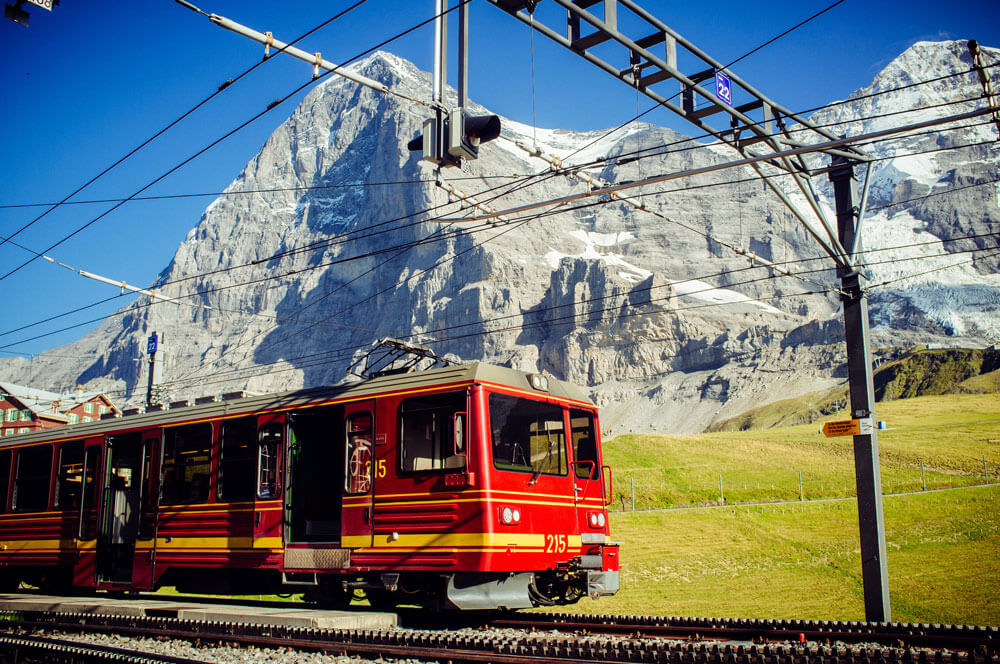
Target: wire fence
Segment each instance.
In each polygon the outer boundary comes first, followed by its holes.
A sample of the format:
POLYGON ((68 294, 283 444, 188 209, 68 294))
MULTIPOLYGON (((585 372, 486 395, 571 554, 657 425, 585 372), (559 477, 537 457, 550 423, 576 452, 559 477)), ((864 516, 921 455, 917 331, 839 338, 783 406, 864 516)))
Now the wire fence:
MULTIPOLYGON (((670 468, 646 469, 636 473, 618 472, 614 478, 613 500, 609 510, 619 512, 711 505, 732 505, 815 500, 854 497, 857 491, 853 474, 777 468, 770 466, 757 466, 722 473, 692 472, 690 467, 679 473, 670 468)), ((906 466, 883 467, 881 471, 882 493, 888 495, 1000 483, 1000 464, 989 462, 984 454, 978 472, 971 469, 967 463, 961 468, 943 468, 919 462, 906 466)))

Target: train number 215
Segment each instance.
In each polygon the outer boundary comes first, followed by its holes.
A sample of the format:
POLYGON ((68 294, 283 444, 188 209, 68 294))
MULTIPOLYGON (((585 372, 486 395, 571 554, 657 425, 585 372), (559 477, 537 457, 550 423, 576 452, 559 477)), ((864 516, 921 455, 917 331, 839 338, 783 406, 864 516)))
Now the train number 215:
POLYGON ((567 535, 545 534, 545 553, 566 553, 568 546, 567 535))

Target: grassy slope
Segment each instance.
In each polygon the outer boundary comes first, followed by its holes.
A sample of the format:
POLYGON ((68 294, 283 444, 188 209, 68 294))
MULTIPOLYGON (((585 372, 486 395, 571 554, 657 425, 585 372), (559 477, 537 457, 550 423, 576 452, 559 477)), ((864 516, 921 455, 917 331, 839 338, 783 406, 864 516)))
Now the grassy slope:
MULTIPOLYGON (((895 399, 944 394, 967 394, 1000 393, 1000 352, 969 349, 949 349, 945 350, 915 350, 899 359, 888 362, 877 369, 874 376, 875 394, 878 402, 887 402, 895 399)), ((846 403, 848 391, 846 384, 831 389, 773 402, 711 425, 707 431, 739 431, 789 426, 809 422, 835 412, 846 403)))
MULTIPOLYGON (((636 508, 717 504, 718 478, 722 473, 727 502, 797 500, 799 468, 803 473, 806 503, 627 513, 613 515, 613 536, 626 542, 623 552, 623 590, 617 597, 581 603, 576 609, 631 613, 839 619, 864 619, 855 501, 808 501, 853 495, 854 476, 851 438, 824 438, 815 424, 782 429, 689 436, 623 436, 606 442, 606 461, 615 468, 617 507, 630 503, 631 478, 636 480, 636 508)), ((885 497, 885 512, 894 620, 1000 624, 1000 609, 994 599, 1000 590, 1000 487, 995 486, 885 497)), ((924 462, 928 489, 981 484, 985 454, 993 483, 1000 468, 1000 399, 992 394, 925 397, 881 403, 878 416, 892 428, 878 432, 884 493, 921 490, 920 463, 924 462)))
MULTIPOLYGON (((777 618, 864 620, 856 505, 853 500, 796 504, 714 508, 614 514, 612 521, 613 536, 623 541, 622 591, 615 597, 581 601, 573 610, 616 613, 777 618)), ((890 496, 884 502, 893 620, 902 621, 1000 625, 1000 607, 995 600, 1000 587, 1000 563, 995 552, 1000 551, 1000 485, 914 495, 890 496)))
MULTIPOLYGON (((821 422, 778 429, 679 436, 624 435, 605 442, 605 461, 614 468, 616 509, 631 508, 631 484, 635 480, 636 509, 717 504, 720 473, 727 503, 798 499, 799 495, 798 474, 801 470, 805 498, 853 496, 854 480, 852 438, 826 438, 819 433, 821 422)), ((921 463, 928 489, 978 484, 983 478, 983 456, 994 480, 1000 471, 1000 399, 994 394, 946 395, 880 403, 877 418, 886 421, 889 429, 878 432, 884 493, 921 490, 921 463)), ((846 419, 846 414, 824 419, 846 419)))

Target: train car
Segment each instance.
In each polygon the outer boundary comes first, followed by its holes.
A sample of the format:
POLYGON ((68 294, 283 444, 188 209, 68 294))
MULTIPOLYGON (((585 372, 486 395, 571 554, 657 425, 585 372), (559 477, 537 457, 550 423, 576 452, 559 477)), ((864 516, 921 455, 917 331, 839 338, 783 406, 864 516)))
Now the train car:
POLYGON ((597 409, 578 388, 553 378, 477 363, 375 378, 353 384, 269 395, 204 399, 138 414, 3 438, 0 447, 0 587, 10 591, 23 582, 52 591, 93 590, 127 593, 173 586, 181 592, 236 594, 304 592, 308 600, 341 607, 363 594, 378 608, 404 603, 459 610, 512 609, 573 602, 583 596, 606 596, 618 591, 618 545, 610 541, 607 510, 612 473, 602 462, 597 409))

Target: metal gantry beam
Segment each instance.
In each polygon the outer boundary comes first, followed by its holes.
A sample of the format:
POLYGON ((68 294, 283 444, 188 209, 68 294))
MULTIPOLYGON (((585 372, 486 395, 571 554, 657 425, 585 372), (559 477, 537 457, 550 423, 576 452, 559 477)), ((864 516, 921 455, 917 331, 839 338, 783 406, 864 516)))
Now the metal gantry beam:
MULTIPOLYGON (((537 0, 486 0, 593 64, 748 158, 765 154, 748 149, 754 146, 776 152, 835 140, 840 137, 823 127, 819 127, 769 98, 632 0, 550 0, 566 10, 565 34, 545 23, 535 11, 537 0), (732 84, 729 104, 702 83, 715 79, 715 72, 724 72, 732 84), (608 44, 617 44, 615 55, 621 59, 611 63, 592 51, 600 45, 605 53, 608 44), (722 126, 712 125, 708 119, 720 115, 729 121, 722 126), (686 74, 680 69, 682 63, 693 63, 692 71, 686 74), (628 34, 618 26, 634 26, 628 34), (798 137, 793 137, 790 127, 794 123, 798 137), (679 86, 675 93, 666 89, 670 85, 679 86), (600 16, 591 9, 596 7, 601 9, 600 16), (746 101, 735 105, 737 98, 746 101)), ((766 164, 780 171, 793 174, 812 214, 805 214, 770 178, 764 177, 762 166, 753 168, 797 218, 808 227, 807 218, 815 216, 825 237, 819 244, 839 265, 846 264, 850 251, 842 246, 832 225, 816 201, 808 183, 809 169, 801 159, 780 159, 766 164)), ((859 148, 844 146, 823 150, 830 156, 839 155, 855 161, 867 161, 871 158, 859 148)), ((812 227, 809 232, 819 239, 812 227)))
MULTIPOLYGON (((777 195, 836 264, 841 278, 852 416, 870 423, 875 418, 867 301, 860 274, 853 264, 859 247, 860 221, 853 166, 871 160, 865 153, 825 128, 816 126, 770 99, 631 0, 550 0, 565 10, 566 34, 543 24, 535 12, 539 0, 486 0, 610 74, 738 152, 777 195), (837 228, 830 223, 812 185, 811 172, 797 148, 807 147, 831 157, 837 228), (779 186, 772 174, 764 173, 765 165, 792 176, 812 215, 805 214, 779 186), (620 60, 616 66, 591 51, 600 45, 604 54, 616 43, 620 60), (727 84, 712 91, 701 83, 716 79, 721 71, 727 84), (728 126, 713 126, 707 119, 720 115, 728 120, 728 126), (680 69, 680 61, 694 64, 693 71, 685 75, 680 69), (662 90, 672 80, 680 87, 672 95, 662 90), (640 25, 628 35, 618 27, 640 25), (630 12, 629 20, 619 21, 619 11, 630 12), (791 137, 790 124, 797 125, 798 138, 791 137), (599 5, 602 11, 600 17, 590 9, 599 5), (680 105, 672 101, 680 95, 680 105)), ((854 436, 854 445, 866 620, 880 622, 891 621, 877 438, 874 429, 866 426, 862 435, 854 436)))

